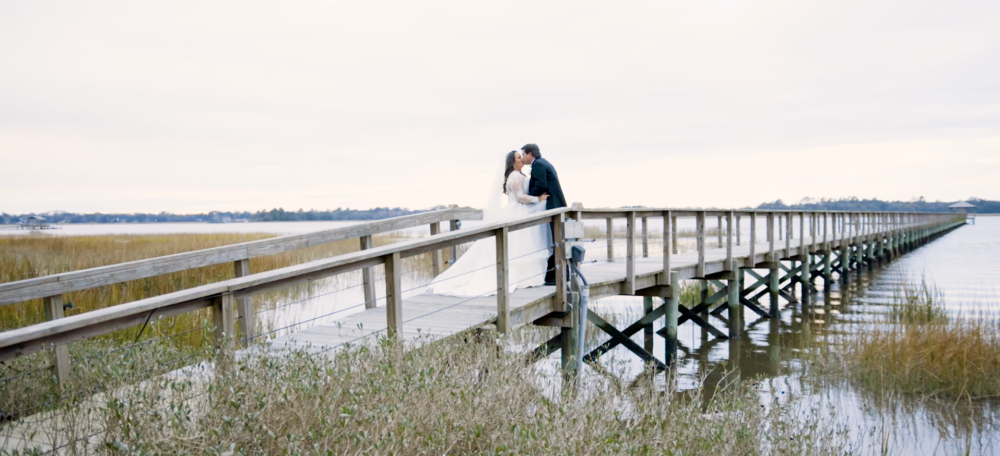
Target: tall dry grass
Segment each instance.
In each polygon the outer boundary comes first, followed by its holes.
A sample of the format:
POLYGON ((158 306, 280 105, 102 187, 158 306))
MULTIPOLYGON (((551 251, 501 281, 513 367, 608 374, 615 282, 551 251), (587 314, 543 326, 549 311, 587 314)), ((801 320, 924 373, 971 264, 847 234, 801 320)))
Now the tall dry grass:
POLYGON ((975 400, 1000 397, 1000 323, 996 316, 984 313, 949 316, 943 307, 941 295, 924 285, 920 287, 905 287, 896 293, 884 322, 877 323, 845 340, 846 356, 849 375, 869 390, 880 392, 885 391, 930 398, 971 401, 975 400))
POLYGON ((755 383, 736 383, 707 401, 697 392, 676 393, 659 389, 650 381, 636 383, 596 380, 574 395, 561 387, 561 376, 527 363, 525 354, 500 349, 486 336, 482 342, 464 342, 456 338, 402 354, 399 346, 387 340, 319 356, 300 351, 285 352, 280 356, 257 354, 244 357, 231 367, 197 379, 169 377, 64 405, 59 423, 39 431, 39 437, 73 450, 98 449, 113 453, 158 454, 741 454, 844 454, 844 433, 820 419, 816 411, 802 410, 789 401, 761 401, 755 383), (85 448, 86 437, 93 435, 91 445, 85 448))
MULTIPOLYGON (((0 282, 7 282, 215 247, 269 238, 275 235, 266 233, 226 233, 220 234, 111 235, 66 237, 45 235, 0 236, 0 282)), ((235 274, 232 264, 226 263, 65 294, 64 300, 73 304, 67 316, 233 278, 235 274)), ((313 247, 251 259, 251 272, 262 272, 357 251, 360 247, 358 240, 346 240, 313 247)), ((42 303, 40 299, 0 307, 0 332, 45 321, 42 303)), ((210 319, 207 310, 182 315, 146 329, 142 337, 156 337, 202 326, 210 319)), ((373 242, 376 246, 397 242, 404 238, 397 234, 374 235, 373 242)), ((175 339, 179 342, 201 346, 205 338, 196 334, 175 339)), ((122 341, 133 341, 140 328, 132 330, 115 333, 114 337, 122 341)), ((406 267, 420 267, 429 262, 429 257, 421 256, 411 260, 406 267)), ((274 304, 275 299, 264 299, 260 305, 274 304)), ((290 290, 286 295, 301 292, 300 288, 290 290)))

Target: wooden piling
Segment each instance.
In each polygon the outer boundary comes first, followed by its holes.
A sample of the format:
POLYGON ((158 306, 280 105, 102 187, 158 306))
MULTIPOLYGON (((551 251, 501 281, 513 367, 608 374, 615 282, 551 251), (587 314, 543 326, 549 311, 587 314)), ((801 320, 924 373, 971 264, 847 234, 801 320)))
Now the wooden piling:
MULTIPOLYGON (((651 353, 653 352, 654 336, 653 323, 651 322, 643 327, 644 337, 644 347, 646 351, 651 353)), ((650 315, 653 311, 653 297, 645 296, 643 298, 643 316, 650 315)))
POLYGON ((740 316, 740 282, 739 278, 740 274, 736 271, 733 271, 731 277, 727 283, 728 299, 729 337, 732 341, 739 338, 742 327, 740 316))
POLYGON ((664 315, 665 343, 665 364, 672 366, 676 358, 677 352, 677 326, 679 315, 679 280, 677 272, 670 272, 670 286, 667 297, 664 304, 666 306, 664 315))

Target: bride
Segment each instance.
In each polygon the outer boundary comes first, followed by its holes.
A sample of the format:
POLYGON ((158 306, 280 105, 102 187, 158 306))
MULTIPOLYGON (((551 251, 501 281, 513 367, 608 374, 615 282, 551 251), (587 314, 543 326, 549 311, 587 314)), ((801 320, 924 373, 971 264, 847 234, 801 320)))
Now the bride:
MULTIPOLYGON (((447 270, 435 278, 428 287, 428 291, 436 294, 458 296, 482 296, 495 295, 497 290, 496 253, 496 240, 492 236, 477 241, 447 270)), ((552 238, 548 225, 544 224, 508 233, 508 281, 510 294, 518 287, 539 286, 543 284, 552 238)), ((507 196, 507 205, 496 211, 487 210, 484 218, 491 222, 517 219, 546 210, 545 202, 549 195, 535 197, 527 194, 529 179, 521 171, 524 165, 521 151, 513 151, 507 154, 502 190, 507 196)))

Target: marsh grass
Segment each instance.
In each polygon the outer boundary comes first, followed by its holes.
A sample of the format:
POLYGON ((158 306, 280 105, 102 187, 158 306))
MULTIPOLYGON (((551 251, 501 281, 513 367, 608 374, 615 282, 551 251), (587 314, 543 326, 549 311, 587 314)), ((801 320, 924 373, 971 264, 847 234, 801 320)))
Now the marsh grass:
MULTIPOLYGON (((275 235, 264 233, 227 233, 221 234, 117 235, 67 237, 44 235, 14 236, 0 236, 0 282, 9 282, 48 275, 269 238, 275 235)), ((67 316, 233 278, 235 274, 231 263, 199 268, 65 294, 64 300, 73 304, 67 316)), ((359 242, 352 239, 251 259, 251 271, 256 273, 353 252, 359 250, 359 242)), ((45 321, 41 299, 0 307, 0 332, 45 321)), ((207 310, 193 312, 147 327, 142 337, 160 337, 201 326, 210 316, 207 310)), ((272 306, 310 291, 310 286, 299 286, 255 298, 257 307, 272 306)), ((391 233, 372 237, 376 247, 407 239, 404 234, 391 233)), ((133 342, 140 331, 138 327, 130 330, 120 331, 108 336, 122 342, 133 342)), ((405 262, 406 270, 423 268, 430 264, 429 255, 422 255, 405 262)), ((204 339, 196 334, 172 339, 176 344, 202 346, 204 339)), ((376 275, 381 274, 381 268, 375 268, 376 275)))
POLYGON ((947 315, 942 303, 942 296, 925 285, 905 287, 896 292, 884 322, 874 322, 844 340, 846 367, 849 377, 870 391, 885 391, 919 397, 960 401, 972 401, 1000 397, 1000 320, 988 313, 947 315))
POLYGON ((821 420, 818 414, 797 407, 790 401, 760 401, 758 382, 737 382, 706 401, 696 392, 661 391, 650 381, 629 383, 597 380, 575 394, 528 362, 523 353, 497 349, 496 334, 473 341, 454 338, 403 353, 400 346, 386 339, 324 355, 311 355, 306 351, 251 354, 203 376, 163 376, 149 382, 107 390, 96 396, 65 401, 59 417, 36 435, 68 450, 147 454, 631 454, 844 454, 845 443, 843 431, 821 420))

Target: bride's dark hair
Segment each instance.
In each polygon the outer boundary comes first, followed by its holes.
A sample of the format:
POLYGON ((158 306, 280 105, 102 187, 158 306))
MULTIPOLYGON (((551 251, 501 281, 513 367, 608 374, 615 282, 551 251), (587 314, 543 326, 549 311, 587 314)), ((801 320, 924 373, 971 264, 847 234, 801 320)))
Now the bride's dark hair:
POLYGON ((507 194, 506 183, 509 176, 515 169, 515 164, 517 151, 512 151, 506 155, 506 162, 504 176, 504 181, 502 186, 502 190, 503 194, 507 194))

